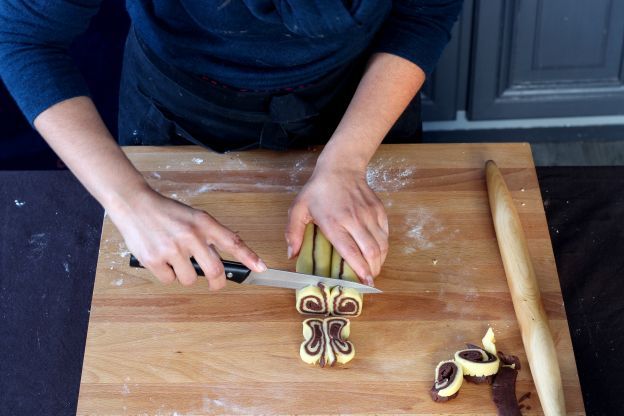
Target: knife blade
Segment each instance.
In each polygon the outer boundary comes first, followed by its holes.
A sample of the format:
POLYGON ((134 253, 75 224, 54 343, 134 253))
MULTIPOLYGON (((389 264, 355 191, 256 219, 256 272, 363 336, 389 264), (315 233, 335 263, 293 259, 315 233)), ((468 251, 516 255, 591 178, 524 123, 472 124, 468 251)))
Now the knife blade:
MULTIPOLYGON (((227 280, 237 283, 264 286, 268 286, 292 289, 300 289, 304 287, 317 285, 321 283, 327 286, 338 286, 355 289, 362 293, 369 293, 373 294, 382 293, 379 289, 360 283, 344 280, 273 269, 269 269, 265 272, 261 273, 254 272, 241 263, 227 260, 222 260, 224 267, 227 280)), ((205 276, 201 268, 194 258, 191 258, 192 265, 199 276, 205 276)), ((132 255, 130 257, 130 267, 136 267, 143 268, 137 258, 132 255)))

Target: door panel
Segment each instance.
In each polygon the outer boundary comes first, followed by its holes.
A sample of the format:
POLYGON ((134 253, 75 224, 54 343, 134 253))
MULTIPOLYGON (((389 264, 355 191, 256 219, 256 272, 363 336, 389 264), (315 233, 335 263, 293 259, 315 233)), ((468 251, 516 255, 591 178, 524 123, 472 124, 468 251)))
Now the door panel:
POLYGON ((436 68, 421 90, 422 100, 422 111, 423 121, 431 121, 454 120, 459 109, 464 109, 466 100, 466 88, 468 75, 473 4, 473 0, 465 0, 462 11, 457 22, 453 28, 451 40, 443 52, 436 68))
POLYGON ((624 114, 624 2, 617 0, 477 0, 475 4, 474 33, 468 116, 475 120, 624 114))

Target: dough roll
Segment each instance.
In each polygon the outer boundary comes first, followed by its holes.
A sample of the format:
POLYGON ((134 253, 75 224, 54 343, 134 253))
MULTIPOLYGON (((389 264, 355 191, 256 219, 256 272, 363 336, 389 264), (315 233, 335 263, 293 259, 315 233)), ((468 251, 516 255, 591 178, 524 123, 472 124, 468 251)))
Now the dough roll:
POLYGON ((363 295, 353 288, 344 288, 340 286, 337 286, 332 288, 330 295, 330 305, 329 303, 330 314, 336 316, 349 316, 356 317, 360 315, 363 307, 363 295))
POLYGON ((296 308, 299 313, 304 314, 324 315, 328 315, 331 313, 330 304, 331 306, 330 297, 330 290, 320 283, 318 286, 311 286, 305 287, 296 291, 296 308))
POLYGON ((443 361, 436 366, 435 373, 434 383, 430 391, 430 394, 433 400, 437 402, 442 402, 450 400, 456 397, 463 381, 463 368, 453 360, 443 361))

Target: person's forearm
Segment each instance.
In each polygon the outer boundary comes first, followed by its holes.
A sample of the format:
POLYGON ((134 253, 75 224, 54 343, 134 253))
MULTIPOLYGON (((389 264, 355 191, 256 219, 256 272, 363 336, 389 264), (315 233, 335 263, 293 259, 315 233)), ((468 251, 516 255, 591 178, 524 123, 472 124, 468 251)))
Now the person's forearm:
POLYGON ((323 151, 318 161, 322 164, 335 165, 341 161, 349 160, 349 165, 364 170, 381 142, 421 87, 425 80, 425 74, 418 66, 407 60, 397 56, 385 53, 379 53, 372 56, 363 77, 349 106, 331 139, 323 151))
POLYGON ((123 237, 129 250, 162 282, 169 283, 176 279, 185 286, 196 282, 197 274, 190 261, 190 257, 194 257, 204 272, 211 290, 216 290, 225 286, 226 279, 218 250, 227 252, 255 272, 264 272, 267 265, 242 241, 238 235, 221 224, 207 212, 195 209, 160 195, 149 187, 142 175, 137 171, 108 132, 91 100, 86 97, 77 97, 60 102, 41 113, 34 121, 35 127, 88 190, 104 206, 123 237))
POLYGON ((419 67, 411 62, 394 55, 380 53, 372 56, 351 102, 336 130, 318 158, 314 173, 289 210, 289 220, 285 235, 287 241, 289 257, 296 255, 300 250, 306 225, 311 221, 318 225, 337 251, 353 269, 363 283, 372 285, 374 276, 378 275, 388 252, 388 219, 381 201, 366 183, 365 173, 367 165, 383 139, 423 84, 426 75, 419 67))
POLYGON ((117 144, 104 124, 90 98, 86 97, 76 97, 56 104, 41 113, 34 121, 35 127, 51 147, 93 196, 108 210, 114 208, 122 208, 132 196, 136 196, 148 188, 146 181, 134 167, 117 144))

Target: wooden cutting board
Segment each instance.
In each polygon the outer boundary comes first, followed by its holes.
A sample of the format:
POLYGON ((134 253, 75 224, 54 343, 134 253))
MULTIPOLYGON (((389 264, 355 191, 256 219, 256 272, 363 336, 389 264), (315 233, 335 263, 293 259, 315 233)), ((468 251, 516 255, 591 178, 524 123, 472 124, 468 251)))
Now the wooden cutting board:
MULTIPOLYGON (((443 404, 432 402, 428 393, 436 364, 468 343, 479 343, 489 325, 494 329, 499 350, 520 356, 523 368, 518 377, 517 396, 530 392, 523 414, 542 414, 523 348, 490 216, 484 176, 484 161, 496 160, 518 205, 558 352, 569 414, 585 414, 564 306, 535 170, 529 144, 423 144, 381 146, 370 166, 367 178, 386 206, 390 224, 390 252, 377 285, 385 294, 365 296, 363 316, 352 320, 350 337, 356 348, 356 358, 343 367, 324 369, 306 366, 299 358, 303 317, 295 311, 294 292, 284 289, 241 287, 231 283, 223 292, 211 293, 203 280, 188 289, 176 283, 167 287, 155 281, 147 271, 128 268, 129 254, 120 235, 106 216, 104 220, 77 412, 81 415, 170 415, 299 413, 312 414, 341 413, 496 414, 489 386, 464 383, 457 399, 443 404)), ((283 235, 289 205, 311 173, 319 151, 279 153, 260 151, 219 155, 192 146, 171 148, 128 147, 126 153, 155 189, 166 195, 206 211, 234 230, 273 268, 294 269, 294 261, 287 261, 283 235)))

